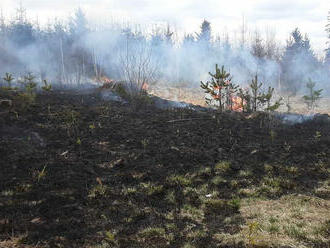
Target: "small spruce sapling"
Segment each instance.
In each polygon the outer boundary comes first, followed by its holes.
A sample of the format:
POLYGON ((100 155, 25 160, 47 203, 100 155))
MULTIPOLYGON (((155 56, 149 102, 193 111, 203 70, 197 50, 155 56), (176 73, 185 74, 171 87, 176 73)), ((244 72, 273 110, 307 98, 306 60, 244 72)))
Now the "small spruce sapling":
POLYGON ((20 92, 16 98, 17 105, 21 107, 22 110, 26 109, 27 107, 31 105, 35 102, 36 94, 36 92, 35 94, 37 84, 36 83, 34 80, 35 78, 32 73, 28 73, 24 78, 23 80, 18 80, 18 82, 22 84, 24 86, 25 92, 20 92))
POLYGON ((272 100, 274 92, 274 88, 270 87, 268 89, 265 93, 262 93, 262 88, 261 88, 263 84, 258 82, 258 77, 256 74, 250 85, 250 90, 248 89, 244 89, 240 88, 237 95, 240 97, 241 101, 241 105, 243 108, 243 112, 255 112, 259 109, 261 109, 265 111, 274 111, 279 108, 282 104, 283 97, 280 98, 272 104, 272 100))
POLYGON ((231 84, 231 80, 230 73, 229 73, 225 70, 223 65, 220 70, 217 64, 216 65, 215 72, 213 75, 210 71, 209 74, 211 77, 211 81, 207 81, 206 83, 201 82, 201 88, 204 89, 205 93, 210 95, 212 97, 211 99, 206 97, 206 103, 210 105, 211 105, 214 100, 218 103, 218 108, 221 113, 225 108, 225 104, 227 104, 227 108, 229 103, 231 102, 227 99, 223 99, 230 96, 232 90, 235 90, 231 87, 238 88, 235 86, 228 86, 231 84))
POLYGON ((34 92, 36 88, 37 84, 34 80, 35 80, 35 76, 31 73, 29 73, 25 76, 24 77, 24 85, 27 92, 30 96, 33 96, 34 94, 34 92))
POLYGON ((14 76, 13 78, 12 74, 8 73, 6 73, 4 78, 3 79, 7 84, 8 89, 12 89, 12 81, 14 80, 14 76))
POLYGON ((304 95, 303 98, 303 99, 307 105, 308 109, 310 110, 314 110, 317 105, 317 101, 320 100, 321 96, 321 93, 323 89, 315 90, 316 83, 312 81, 312 80, 310 77, 306 85, 306 86, 308 90, 308 95, 304 95))
POLYGON ((270 87, 269 87, 267 92, 261 95, 259 99, 260 99, 261 104, 266 104, 266 106, 265 110, 268 111, 274 111, 279 108, 282 104, 283 97, 282 99, 282 97, 277 100, 272 106, 271 101, 273 97, 274 89, 275 88, 270 87))
POLYGON ((259 83, 258 80, 258 75, 256 74, 250 85, 251 90, 252 94, 251 98, 252 111, 255 112, 257 111, 258 107, 258 103, 260 99, 260 90, 262 86, 262 83, 259 83))

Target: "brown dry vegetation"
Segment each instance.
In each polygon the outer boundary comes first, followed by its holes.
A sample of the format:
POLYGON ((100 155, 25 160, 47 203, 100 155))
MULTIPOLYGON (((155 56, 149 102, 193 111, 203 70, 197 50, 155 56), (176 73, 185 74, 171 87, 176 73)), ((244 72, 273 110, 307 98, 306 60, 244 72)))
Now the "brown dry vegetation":
POLYGON ((269 123, 265 114, 256 115, 252 118, 246 118, 240 114, 218 114, 212 111, 198 112, 186 109, 158 110, 152 104, 132 106, 102 101, 97 93, 83 94, 70 91, 56 91, 38 95, 35 103, 24 107, 14 95, 2 94, 0 98, 13 99, 13 105, 1 106, 0 127, 0 247, 186 247, 330 247, 330 127, 329 123, 311 121, 291 126, 269 123))
MULTIPOLYGON (((198 88, 191 88, 186 86, 168 87, 155 86, 151 88, 151 93, 162 98, 170 100, 181 101, 193 104, 195 105, 206 106, 204 97, 205 95, 202 89, 198 88)), ((307 107, 301 95, 301 96, 290 97, 291 112, 302 114, 306 114, 310 112, 307 107)), ((322 97, 318 103, 316 108, 313 112, 325 114, 330 114, 330 97, 322 97)), ((279 111, 285 112, 287 111, 286 102, 287 96, 282 96, 284 97, 283 104, 279 109, 279 111)), ((280 97, 280 95, 275 97, 276 99, 280 97)))

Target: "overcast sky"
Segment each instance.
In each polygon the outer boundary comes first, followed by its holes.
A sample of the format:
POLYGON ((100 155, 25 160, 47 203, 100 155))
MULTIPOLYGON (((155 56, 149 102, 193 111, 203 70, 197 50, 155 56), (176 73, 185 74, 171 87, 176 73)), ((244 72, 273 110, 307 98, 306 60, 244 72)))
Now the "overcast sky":
POLYGON ((222 34, 226 28, 232 37, 242 24, 243 15, 247 24, 248 30, 253 31, 256 27, 262 32, 267 28, 275 29, 278 39, 282 40, 283 44, 288 37, 288 35, 295 27, 299 27, 302 33, 308 33, 313 46, 318 54, 325 48, 326 37, 325 28, 327 15, 330 8, 330 0, 229 0, 225 1, 221 0, 0 0, 0 7, 6 17, 13 16, 20 1, 27 10, 28 18, 36 19, 37 16, 40 23, 46 23, 56 17, 65 18, 71 15, 76 8, 81 7, 91 21, 100 23, 106 20, 112 19, 142 24, 151 23, 169 23, 173 26, 180 32, 192 32, 197 31, 201 23, 204 18, 210 21, 214 32, 222 34))

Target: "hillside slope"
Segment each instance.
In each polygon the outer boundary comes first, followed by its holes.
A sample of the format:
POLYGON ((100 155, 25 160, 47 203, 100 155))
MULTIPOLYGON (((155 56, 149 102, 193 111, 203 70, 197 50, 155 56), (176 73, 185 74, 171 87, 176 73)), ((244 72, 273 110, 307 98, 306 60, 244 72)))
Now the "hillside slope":
POLYGON ((319 121, 310 121, 300 124, 288 126, 267 120, 267 115, 259 114, 249 118, 240 114, 217 114, 213 112, 198 112, 186 109, 159 110, 151 106, 131 106, 118 103, 102 101, 97 94, 80 94, 73 92, 55 92, 37 95, 35 104, 25 108, 11 107, 10 111, 3 107, 0 118, 0 247, 237 247, 330 247, 330 124, 319 121))

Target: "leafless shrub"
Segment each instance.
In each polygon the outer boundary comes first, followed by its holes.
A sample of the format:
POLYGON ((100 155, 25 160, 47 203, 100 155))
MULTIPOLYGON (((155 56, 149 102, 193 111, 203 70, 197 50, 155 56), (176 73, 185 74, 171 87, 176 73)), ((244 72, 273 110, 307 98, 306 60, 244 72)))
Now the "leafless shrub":
POLYGON ((120 75, 122 79, 126 82, 126 87, 127 93, 131 96, 141 95, 149 87, 147 86, 154 83, 157 79, 157 75, 158 67, 157 62, 152 55, 152 49, 147 42, 137 42, 133 39, 127 38, 126 43, 126 48, 120 52, 119 57, 120 61, 119 65, 120 75))

